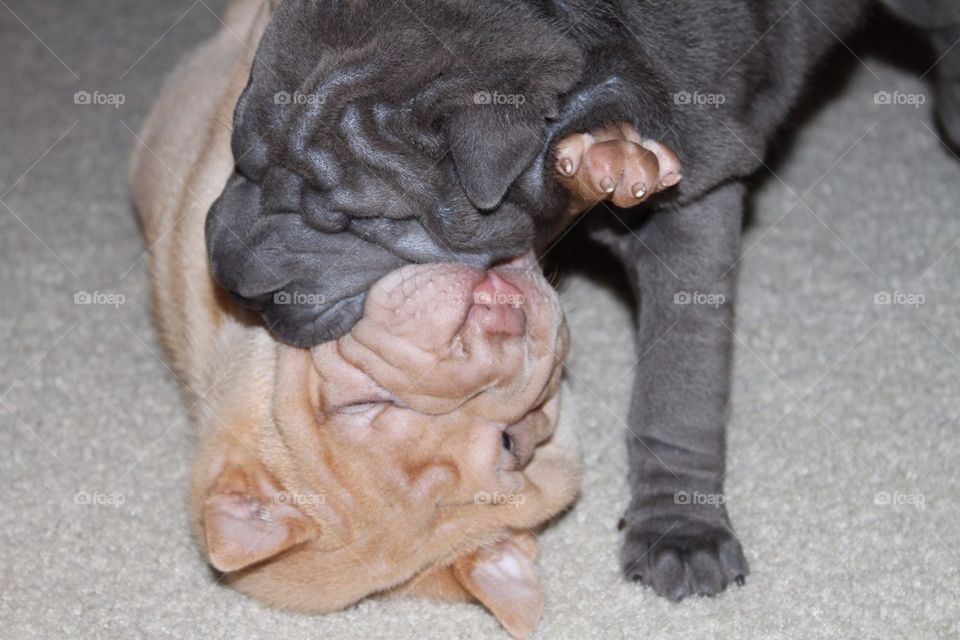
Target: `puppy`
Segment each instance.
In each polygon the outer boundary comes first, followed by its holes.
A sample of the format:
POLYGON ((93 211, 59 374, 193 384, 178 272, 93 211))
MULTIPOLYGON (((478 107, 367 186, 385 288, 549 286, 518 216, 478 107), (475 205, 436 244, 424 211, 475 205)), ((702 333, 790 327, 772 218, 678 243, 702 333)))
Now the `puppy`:
POLYGON ((208 239, 214 275, 238 300, 261 313, 280 338, 299 345, 344 332, 358 316, 367 284, 398 264, 448 258, 482 266, 546 243, 569 221, 566 214, 602 198, 621 206, 647 204, 627 217, 590 216, 593 235, 620 258, 638 303, 637 365, 628 436, 631 499, 624 518, 623 573, 671 599, 718 593, 746 576, 749 569, 722 499, 735 277, 748 179, 761 165, 769 143, 784 124, 819 60, 881 4, 927 32, 935 51, 939 118, 949 138, 960 143, 960 12, 954 0, 792 0, 701 2, 690 0, 505 0, 495 3, 415 0, 398 4, 282 2, 261 46, 235 120, 234 148, 239 165, 211 214, 208 239), (590 158, 596 130, 609 132, 603 143, 634 152, 628 163, 603 170, 590 158), (289 285, 318 292, 325 302, 297 307, 276 304, 272 296, 289 285), (647 141, 653 137, 684 162, 683 180, 661 169, 672 162, 647 141), (706 294, 720 305, 682 304, 692 294, 706 294), (693 494, 715 496, 708 504, 689 504, 680 497, 693 494), (299 96, 278 108, 275 96, 299 96))
MULTIPOLYGON (((885 5, 900 17, 926 30, 937 57, 938 120, 954 143, 960 142, 960 6, 951 0, 768 1, 732 0, 707 6, 700 2, 610 1, 565 0, 545 3, 547 12, 576 40, 590 72, 565 99, 564 116, 553 134, 564 139, 610 122, 623 132, 661 138, 683 161, 683 181, 622 221, 595 215, 588 220, 593 237, 609 248, 625 268, 637 302, 639 356, 628 422, 630 501, 622 523, 625 536, 620 559, 624 575, 675 601, 691 595, 714 595, 745 578, 749 568, 723 502, 724 448, 733 341, 735 282, 748 178, 762 166, 767 147, 784 124, 823 55, 867 21, 868 13, 885 5), (689 304, 691 295, 708 295, 720 305, 689 304), (714 496, 707 504, 690 504, 689 495, 714 496)), ((569 151, 560 144, 554 161, 563 163, 569 151)))
POLYGON ((488 269, 452 264, 409 265, 378 280, 366 296, 361 319, 340 337, 306 350, 275 341, 260 320, 234 303, 210 277, 203 228, 208 210, 234 169, 228 123, 250 71, 253 50, 267 22, 270 6, 257 0, 239 0, 230 7, 221 32, 189 57, 174 72, 143 129, 132 166, 132 193, 150 255, 150 275, 156 323, 173 369, 185 385, 199 441, 190 482, 190 512, 197 539, 226 583, 271 605, 306 612, 329 612, 378 593, 480 600, 516 638, 528 636, 539 617, 543 599, 535 566, 536 544, 530 532, 569 505, 579 489, 576 455, 561 433, 556 433, 561 369, 569 338, 556 295, 527 256, 488 269))

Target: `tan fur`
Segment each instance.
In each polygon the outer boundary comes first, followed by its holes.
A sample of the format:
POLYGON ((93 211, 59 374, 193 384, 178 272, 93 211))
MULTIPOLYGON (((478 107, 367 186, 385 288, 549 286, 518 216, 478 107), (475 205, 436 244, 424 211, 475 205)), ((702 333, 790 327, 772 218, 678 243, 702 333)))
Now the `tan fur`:
POLYGON ((536 547, 528 533, 571 503, 578 489, 576 457, 553 439, 561 366, 568 339, 555 296, 539 275, 515 272, 511 277, 536 305, 525 308, 528 334, 520 338, 496 336, 455 314, 461 301, 445 301, 452 315, 430 318, 437 326, 405 325, 400 319, 431 300, 434 280, 472 287, 484 275, 456 266, 418 267, 376 284, 363 319, 348 336, 308 351, 277 344, 255 317, 234 305, 209 277, 204 240, 204 217, 233 169, 229 135, 234 105, 245 83, 255 48, 269 17, 270 3, 262 0, 236 0, 224 16, 225 29, 191 55, 174 72, 143 129, 131 172, 133 196, 149 252, 154 315, 173 370, 185 385, 198 433, 198 449, 192 470, 190 511, 196 537, 229 585, 272 605, 307 612, 330 612, 377 593, 481 600, 518 638, 531 632, 543 603, 535 570, 536 547), (396 397, 372 410, 351 403, 369 392, 388 390, 396 397), (462 323, 456 334, 457 349, 436 347, 429 340, 462 323), (501 431, 513 433, 523 460, 501 449, 501 431), (411 298, 399 283, 417 290, 411 298))

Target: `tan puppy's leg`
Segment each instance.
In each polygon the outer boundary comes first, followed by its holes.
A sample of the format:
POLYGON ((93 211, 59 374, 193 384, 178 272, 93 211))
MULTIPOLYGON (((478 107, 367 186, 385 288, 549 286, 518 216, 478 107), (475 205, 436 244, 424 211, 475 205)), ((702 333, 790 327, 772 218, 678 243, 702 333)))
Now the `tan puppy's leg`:
POLYGON ((555 153, 558 181, 571 193, 572 199, 569 213, 577 214, 602 201, 608 201, 619 207, 636 206, 654 194, 674 186, 682 179, 680 161, 674 151, 662 143, 644 138, 631 124, 619 123, 587 133, 570 134, 558 143, 555 153))

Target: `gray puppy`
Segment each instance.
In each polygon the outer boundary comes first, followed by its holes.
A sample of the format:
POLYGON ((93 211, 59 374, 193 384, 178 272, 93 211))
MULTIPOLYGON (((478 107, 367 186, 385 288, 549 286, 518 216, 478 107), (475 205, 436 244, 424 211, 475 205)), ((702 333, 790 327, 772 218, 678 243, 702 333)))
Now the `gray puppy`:
MULTIPOLYGON (((386 272, 408 262, 456 260, 485 266, 536 245, 555 234, 567 196, 554 180, 552 143, 567 135, 621 122, 672 147, 684 162, 684 181, 675 189, 655 197, 633 216, 634 229, 597 228, 594 233, 623 263, 639 303, 639 362, 629 420, 630 501, 621 558, 624 573, 670 598, 717 593, 749 572, 723 503, 724 439, 732 341, 734 282, 748 177, 760 167, 767 147, 797 101, 805 81, 823 54, 863 22, 873 0, 726 0, 708 3, 692 0, 505 0, 496 4, 448 1, 398 3, 282 2, 259 49, 251 80, 237 108, 234 139, 237 171, 208 217, 208 244, 214 277, 239 300, 260 312, 280 339, 307 346, 343 333, 357 319, 368 285, 386 272), (676 303, 694 291, 724 302, 717 307, 676 303), (493 92, 524 99, 484 105, 493 92), (308 304, 296 304, 290 293, 313 293, 308 304), (715 497, 705 503, 683 499, 694 495, 715 497)), ((960 11, 952 0, 884 0, 883 4, 928 33, 937 54, 938 114, 949 138, 960 139, 960 11)))
POLYGON ((554 207, 544 201, 544 193, 557 190, 542 160, 548 117, 557 114, 560 101, 581 75, 582 55, 572 40, 557 36, 556 23, 525 3, 422 2, 402 3, 293 1, 280 4, 259 45, 250 80, 236 107, 233 144, 237 170, 208 216, 207 239, 213 276, 244 305, 260 311, 273 333, 290 344, 309 347, 344 334, 359 319, 368 288, 387 273, 406 264, 446 261, 482 266, 517 256, 551 232, 554 207), (520 104, 485 104, 492 91, 525 96, 520 104))

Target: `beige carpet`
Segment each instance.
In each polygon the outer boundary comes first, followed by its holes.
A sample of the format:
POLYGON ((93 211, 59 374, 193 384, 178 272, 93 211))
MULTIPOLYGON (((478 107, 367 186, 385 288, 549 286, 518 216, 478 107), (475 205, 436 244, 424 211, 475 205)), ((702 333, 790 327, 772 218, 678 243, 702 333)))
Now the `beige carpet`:
MULTIPOLYGON (((562 285, 575 340, 568 373, 580 410, 574 419, 584 448, 587 477, 578 506, 542 537, 542 567, 548 599, 538 638, 960 638, 960 449, 958 383, 960 344, 960 166, 929 128, 931 107, 875 104, 875 91, 930 94, 918 75, 857 47, 864 65, 842 50, 834 66, 851 67, 843 82, 825 84, 813 111, 759 186, 743 258, 729 450, 729 507, 754 570, 745 587, 716 598, 672 604, 618 578, 616 523, 626 502, 623 422, 635 353, 630 347, 630 313, 612 284, 575 272, 562 285), (874 305, 874 294, 899 291, 893 302, 924 303, 874 305)), ((216 584, 188 536, 184 504, 191 435, 175 380, 164 366, 149 316, 143 247, 128 203, 124 166, 136 132, 163 75, 186 49, 216 28, 220 1, 4 0, 0 4, 0 359, 0 487, 0 638, 504 638, 496 622, 478 607, 420 602, 367 602, 337 615, 308 617, 269 611, 216 584), (77 292, 98 292, 93 304, 74 304, 77 292), (74 104, 77 90, 104 104, 74 104)))

